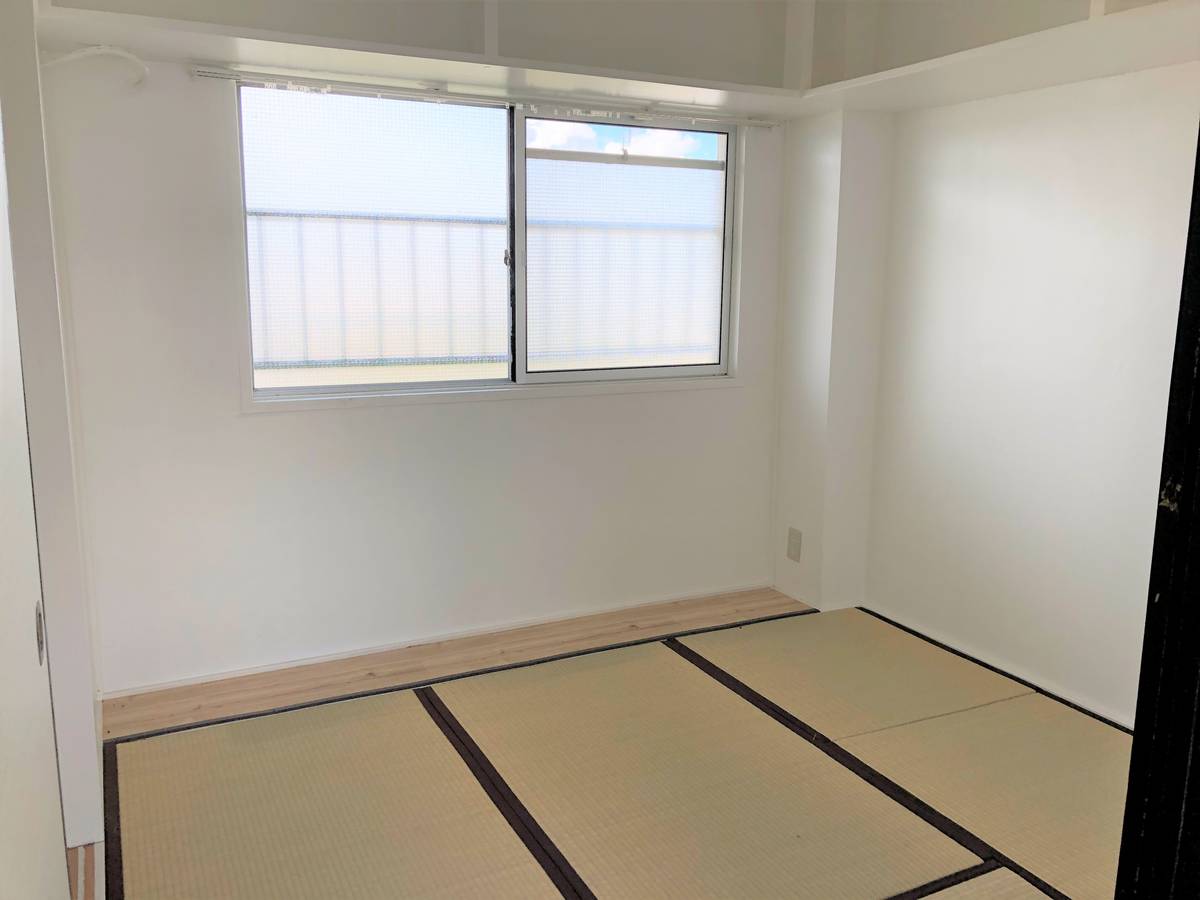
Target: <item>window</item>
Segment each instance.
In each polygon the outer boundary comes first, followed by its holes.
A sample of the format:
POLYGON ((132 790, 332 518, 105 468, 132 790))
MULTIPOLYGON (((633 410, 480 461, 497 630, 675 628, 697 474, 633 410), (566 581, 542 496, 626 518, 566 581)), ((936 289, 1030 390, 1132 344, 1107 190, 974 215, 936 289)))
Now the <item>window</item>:
POLYGON ((248 273, 254 389, 266 389, 509 379, 511 365, 509 275, 504 256, 509 245, 509 121, 505 109, 262 88, 241 87, 241 106, 248 273))
POLYGON ((436 386, 721 374, 727 371, 731 131, 619 123, 613 118, 556 118, 507 106, 471 105, 246 84, 239 85, 253 389, 257 396, 329 394, 436 386))
POLYGON ((524 215, 524 278, 525 371, 535 380, 557 380, 560 373, 615 372, 620 375, 716 372, 722 364, 725 256, 727 134, 526 117, 524 215))

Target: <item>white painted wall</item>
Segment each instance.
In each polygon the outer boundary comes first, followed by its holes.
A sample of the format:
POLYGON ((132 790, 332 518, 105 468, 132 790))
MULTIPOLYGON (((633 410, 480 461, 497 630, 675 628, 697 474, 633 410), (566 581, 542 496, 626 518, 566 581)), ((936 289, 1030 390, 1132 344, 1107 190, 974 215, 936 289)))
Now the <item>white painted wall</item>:
POLYGON ((829 377, 838 235, 837 221, 840 196, 842 113, 833 113, 788 124, 784 155, 782 239, 778 349, 777 446, 775 468, 775 502, 770 540, 776 585, 781 591, 815 605, 820 605, 822 532, 824 514, 826 437, 829 408, 829 377), (789 525, 803 534, 801 559, 799 564, 785 558, 789 525))
POLYGON ((779 368, 779 412, 775 510, 771 544, 777 586, 784 592, 824 609, 858 605, 866 602, 866 572, 881 314, 886 278, 892 120, 889 114, 848 111, 790 124, 785 155, 785 212, 783 227, 779 368), (802 555, 798 563, 786 556, 788 528, 802 531, 802 555))
POLYGON ((346 408, 296 412, 243 412, 239 371, 244 313, 238 162, 232 85, 190 77, 181 65, 155 64, 146 83, 134 88, 119 61, 95 59, 47 71, 47 125, 57 224, 64 243, 64 294, 74 335, 83 492, 101 687, 110 692, 538 619, 767 583, 778 252, 780 131, 749 132, 742 236, 739 387, 630 394, 346 408))
POLYGON ((34 33, 32 0, 15 0, 0 12, 0 115, 3 121, 10 221, 20 224, 12 230, 11 248, 34 495, 42 593, 52 658, 52 692, 67 845, 71 846, 102 839, 99 735, 93 687, 90 616, 84 576, 69 404, 45 160, 37 50, 34 33))
POLYGON ((872 605, 919 629, 1127 724, 1133 717, 1168 387, 1200 107, 1200 66, 1193 64, 907 114, 896 122, 889 286, 881 366, 869 591, 872 605))
POLYGON ((847 111, 843 117, 841 183, 837 229, 838 249, 835 274, 832 339, 829 368, 829 405, 824 489, 823 544, 820 598, 823 609, 863 605, 867 599, 867 548, 871 509, 872 474, 881 325, 886 283, 888 228, 891 194, 892 117, 887 114, 847 111))

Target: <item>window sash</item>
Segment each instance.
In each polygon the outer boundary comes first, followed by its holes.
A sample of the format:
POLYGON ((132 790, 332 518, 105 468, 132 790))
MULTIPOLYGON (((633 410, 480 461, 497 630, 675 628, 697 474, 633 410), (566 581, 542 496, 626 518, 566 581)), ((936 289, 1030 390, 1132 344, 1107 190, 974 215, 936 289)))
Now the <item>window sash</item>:
MULTIPOLYGON (((255 400, 322 398, 328 397, 395 394, 399 395, 498 388, 513 384, 511 266, 508 273, 508 371, 505 377, 412 381, 383 380, 376 382, 357 381, 345 384, 305 384, 256 387, 256 361, 251 283, 250 234, 251 220, 273 215, 276 211, 251 208, 247 200, 247 192, 242 87, 273 87, 277 90, 288 90, 271 82, 262 82, 251 79, 236 79, 234 85, 243 233, 243 265, 245 276, 245 344, 242 379, 252 404, 255 400)), ((511 127, 513 106, 509 103, 446 100, 438 104, 482 108, 501 108, 508 114, 508 169, 510 173, 512 140, 511 127)), ((380 97, 378 90, 366 92, 347 88, 326 90, 322 92, 357 97, 380 97)), ((319 212, 315 217, 347 220, 388 218, 374 215, 361 216, 319 212)), ((505 245, 511 259, 511 177, 509 195, 509 218, 505 245)), ((399 96, 395 98, 420 103, 419 97, 399 96)), ((288 213, 289 218, 305 218, 304 214, 288 213)), ((395 218, 399 221, 411 218, 402 215, 395 218)), ((422 217, 412 216, 414 221, 422 217)))
MULTIPOLYGON (((735 234, 734 219, 738 146, 736 126, 707 123, 700 129, 688 120, 656 120, 651 124, 617 121, 610 117, 531 112, 520 106, 508 104, 511 122, 509 149, 510 233, 509 268, 512 366, 508 378, 412 382, 359 383, 344 385, 301 385, 285 387, 255 388, 249 281, 248 218, 259 211, 247 209, 241 128, 242 118, 239 89, 237 104, 238 147, 242 193, 242 216, 245 283, 244 300, 246 344, 244 362, 251 399, 289 399, 388 394, 402 395, 451 391, 476 391, 523 384, 556 384, 603 381, 628 381, 729 375, 730 370, 732 285, 735 234), (573 160, 605 164, 626 164, 724 170, 724 185, 719 362, 712 364, 679 364, 663 366, 565 370, 529 372, 527 367, 526 224, 526 160, 535 158, 573 160), (722 134, 726 136, 726 155, 723 161, 526 148, 526 118, 659 128, 722 134)), ((481 107, 490 104, 443 100, 439 102, 481 107)))
POLYGON ((729 176, 735 171, 737 147, 736 127, 711 125, 699 130, 688 122, 655 121, 653 127, 724 134, 726 138, 726 159, 712 161, 662 157, 630 156, 579 151, 526 148, 526 118, 560 121, 631 125, 637 128, 639 123, 614 122, 610 117, 545 114, 518 109, 514 113, 512 158, 513 162, 514 207, 512 222, 514 234, 514 280, 515 380, 517 384, 541 384, 598 381, 614 381, 726 375, 729 371, 734 202, 735 179, 729 176), (723 169, 725 173, 719 350, 719 361, 714 364, 683 364, 646 367, 528 371, 526 174, 528 158, 573 160, 614 164, 645 164, 681 168, 723 169))

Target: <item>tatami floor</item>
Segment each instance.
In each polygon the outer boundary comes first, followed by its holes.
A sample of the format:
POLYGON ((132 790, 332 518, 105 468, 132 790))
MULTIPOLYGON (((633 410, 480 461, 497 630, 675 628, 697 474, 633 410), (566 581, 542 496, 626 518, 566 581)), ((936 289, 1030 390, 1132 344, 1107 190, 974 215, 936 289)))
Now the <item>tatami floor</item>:
POLYGON ((765 621, 667 637, 642 636, 618 646, 370 695, 141 736, 127 735, 106 743, 106 869, 109 900, 193 900, 199 898, 569 897, 658 898, 1112 897, 1131 737, 1127 733, 864 611, 787 612, 765 621))

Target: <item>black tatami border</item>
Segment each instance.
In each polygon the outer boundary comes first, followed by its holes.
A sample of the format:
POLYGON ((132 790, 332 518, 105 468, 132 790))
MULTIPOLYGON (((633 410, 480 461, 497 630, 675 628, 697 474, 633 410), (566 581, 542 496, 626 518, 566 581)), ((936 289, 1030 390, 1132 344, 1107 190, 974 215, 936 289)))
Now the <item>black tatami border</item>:
MULTIPOLYGON (((1002 867, 1010 870, 1055 900, 1069 900, 1067 896, 876 770, 821 733, 677 640, 685 637, 818 613, 818 609, 807 609, 632 640, 407 683, 106 739, 103 746, 105 831, 106 895, 110 900, 124 900, 117 748, 122 743, 411 689, 491 799, 561 893, 569 900, 595 900, 591 891, 502 778, 478 746, 431 687, 465 678, 537 665, 651 643, 661 643, 850 770, 884 794, 980 858, 981 863, 896 895, 893 900, 920 898, 1002 867)), ((945 650, 1024 685, 1034 691, 1131 735, 1129 729, 862 606, 859 610, 945 650)))
MULTIPOLYGON (((103 743, 104 830, 105 842, 105 879, 107 900, 124 900, 117 748, 121 744, 197 729, 310 708, 333 703, 407 690, 413 691, 469 677, 548 663, 607 651, 660 642, 667 638, 683 637, 818 613, 818 609, 808 608, 800 610, 682 631, 667 635, 658 635, 475 670, 430 679, 347 694, 258 711, 191 723, 106 739, 103 743)), ((584 893, 563 894, 569 897, 591 898, 591 893, 579 879, 584 893)), ((488 792, 503 814, 507 812, 488 792)), ((471 741, 480 758, 483 752, 471 741)), ((440 726, 444 723, 435 716, 434 720, 440 726)), ((578 879, 568 863, 566 868, 578 879)), ((462 756, 468 765, 473 765, 466 756, 462 756)), ((481 780, 486 791, 489 787, 481 780)))
POLYGON ((565 857, 515 794, 470 735, 431 687, 422 687, 414 692, 427 712, 462 759, 497 808, 566 900, 596 900, 595 896, 565 857))
POLYGON ((1070 900, 1066 895, 936 809, 881 773, 829 738, 676 639, 668 638, 662 643, 706 674, 805 740, 924 821, 980 858, 982 862, 994 861, 1009 869, 1048 896, 1061 900, 1070 900))
POLYGON ((102 757, 103 806, 105 847, 105 900, 124 900, 123 863, 121 842, 119 787, 117 756, 117 747, 115 743, 104 743, 102 757))
POLYGON ((891 896, 886 900, 919 900, 949 888, 1005 867, 995 860, 987 860, 978 864, 931 881, 912 889, 891 896))
POLYGON ((860 606, 857 609, 896 628, 948 652, 1020 684, 1045 697, 1057 702, 1126 734, 1132 736, 1133 730, 1095 712, 1044 689, 1033 683, 944 643, 869 608, 860 606))

